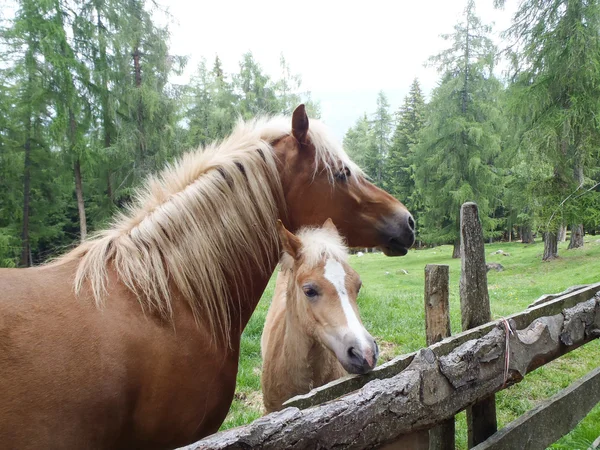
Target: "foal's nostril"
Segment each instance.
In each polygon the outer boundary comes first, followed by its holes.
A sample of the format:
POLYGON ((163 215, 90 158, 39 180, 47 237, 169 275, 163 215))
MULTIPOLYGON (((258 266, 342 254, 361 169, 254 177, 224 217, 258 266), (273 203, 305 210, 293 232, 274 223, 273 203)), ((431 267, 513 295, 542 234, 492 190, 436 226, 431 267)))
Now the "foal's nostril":
POLYGON ((379 352, 379 348, 377 343, 378 342, 374 341, 375 347, 375 355, 378 356, 379 352))
POLYGON ((414 220, 410 215, 408 219, 408 224, 411 230, 414 230, 415 228, 415 224, 414 220))

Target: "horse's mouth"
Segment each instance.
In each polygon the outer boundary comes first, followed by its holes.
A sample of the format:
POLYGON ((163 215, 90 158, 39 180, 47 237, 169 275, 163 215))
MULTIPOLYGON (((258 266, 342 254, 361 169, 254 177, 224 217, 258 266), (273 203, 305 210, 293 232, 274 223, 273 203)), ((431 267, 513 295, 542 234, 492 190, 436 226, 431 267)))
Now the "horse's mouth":
POLYGON ((408 248, 406 247, 396 239, 394 237, 388 241, 386 245, 380 247, 383 252, 386 256, 405 256, 408 252, 408 248))

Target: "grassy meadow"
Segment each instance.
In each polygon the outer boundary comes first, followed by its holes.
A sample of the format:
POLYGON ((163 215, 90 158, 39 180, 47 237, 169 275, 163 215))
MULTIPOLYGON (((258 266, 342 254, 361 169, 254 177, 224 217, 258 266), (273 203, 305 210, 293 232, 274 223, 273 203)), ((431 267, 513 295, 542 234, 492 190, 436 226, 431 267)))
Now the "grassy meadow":
MULTIPOLYGON (((423 285, 425 264, 448 264, 450 268, 450 300, 452 333, 460 332, 460 305, 459 294, 460 260, 451 258, 452 246, 441 246, 425 250, 411 250, 406 257, 389 258, 380 253, 369 253, 361 257, 351 256, 350 263, 359 273, 364 283, 358 301, 362 319, 366 327, 378 341, 381 351, 379 364, 401 354, 411 352, 425 346, 423 285)), ((518 242, 486 244, 486 261, 502 263, 504 272, 488 272, 488 283, 493 319, 521 311, 543 294, 560 292, 572 285, 600 282, 600 236, 587 236, 584 249, 566 250, 567 243, 559 243, 559 260, 542 263, 543 244, 540 239, 535 244, 525 245, 518 242), (511 255, 507 256, 491 254, 500 249, 511 255)), ((556 393, 600 364, 600 341, 595 341, 533 372, 520 383, 497 394, 497 409, 499 428, 518 417, 541 401, 556 393)), ((262 402, 260 390, 260 340, 264 322, 274 288, 274 279, 272 279, 243 335, 241 346, 241 357, 235 399, 222 429, 246 424, 262 415, 262 402)), ((574 431, 553 446, 553 448, 586 449, 594 439, 600 435, 600 405, 598 405, 574 431)), ((457 448, 466 449, 466 427, 464 413, 457 415, 457 448)))

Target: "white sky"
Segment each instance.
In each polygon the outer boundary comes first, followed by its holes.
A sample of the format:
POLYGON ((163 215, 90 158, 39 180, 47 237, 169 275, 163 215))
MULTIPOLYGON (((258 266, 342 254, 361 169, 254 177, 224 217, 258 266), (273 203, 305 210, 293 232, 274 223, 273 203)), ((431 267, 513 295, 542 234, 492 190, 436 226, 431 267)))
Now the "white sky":
MULTIPOLYGON (((356 1, 310 0, 297 1, 275 0, 220 0, 204 1, 182 0, 158 0, 169 11, 175 21, 171 25, 171 54, 188 55, 189 61, 185 76, 176 81, 185 83, 203 56, 211 67, 215 55, 219 55, 227 72, 237 72, 242 53, 251 51, 264 70, 272 77, 279 78, 279 54, 283 53, 293 72, 302 74, 304 90, 311 90, 313 99, 320 101, 323 120, 341 137, 364 112, 372 113, 375 109, 377 91, 384 90, 395 113, 413 80, 417 76, 426 94, 436 85, 438 75, 435 69, 423 67, 427 58, 447 47, 440 34, 452 32, 466 5, 466 0, 382 0, 356 1)), ((508 0, 504 11, 493 9, 493 0, 476 0, 477 13, 485 23, 495 23, 494 36, 509 26, 511 17, 517 6, 516 0, 508 0)))

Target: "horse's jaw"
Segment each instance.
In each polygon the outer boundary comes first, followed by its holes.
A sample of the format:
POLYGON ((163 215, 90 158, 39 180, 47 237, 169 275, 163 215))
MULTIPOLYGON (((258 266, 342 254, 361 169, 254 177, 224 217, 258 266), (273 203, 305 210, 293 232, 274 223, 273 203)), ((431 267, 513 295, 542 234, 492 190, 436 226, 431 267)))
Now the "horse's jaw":
POLYGON ((396 245, 392 242, 391 241, 389 245, 379 247, 386 256, 404 256, 408 253, 408 249, 405 247, 401 245, 396 245))

